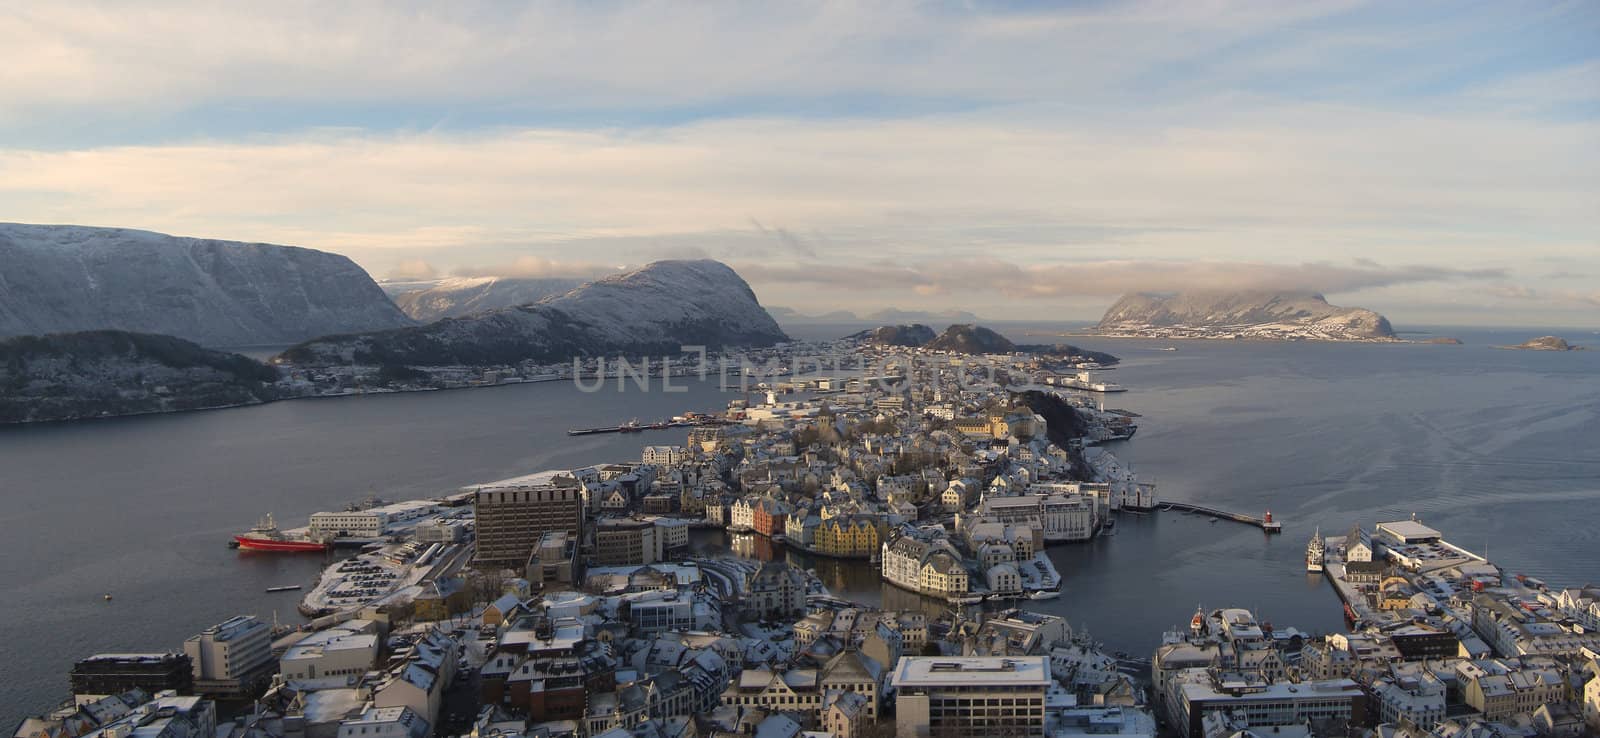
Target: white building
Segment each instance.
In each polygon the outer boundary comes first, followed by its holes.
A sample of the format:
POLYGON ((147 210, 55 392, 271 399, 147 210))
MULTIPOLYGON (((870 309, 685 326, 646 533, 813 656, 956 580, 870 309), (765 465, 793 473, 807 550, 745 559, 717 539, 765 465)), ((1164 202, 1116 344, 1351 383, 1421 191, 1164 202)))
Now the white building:
POLYGON ((429 735, 430 729, 428 722, 406 706, 377 708, 368 704, 359 716, 345 720, 341 723, 337 734, 338 738, 424 738, 429 735))
POLYGON ((1047 693, 1053 683, 1048 658, 1041 656, 1019 657, 901 657, 890 678, 896 692, 896 738, 927 738, 946 735, 1004 738, 1044 735, 1047 693))
POLYGON ((280 672, 285 680, 307 680, 364 674, 374 667, 379 646, 375 622, 364 620, 355 620, 312 633, 288 648, 279 660, 280 672))
POLYGON ((986 497, 978 511, 983 516, 1006 524, 1031 524, 1041 529, 1046 541, 1083 541, 1092 537, 1097 527, 1095 500, 1083 495, 1031 495, 999 497, 986 497))
POLYGON ((1430 730, 1444 719, 1446 707, 1446 688, 1441 680, 1429 673, 1424 673, 1421 678, 1409 677, 1377 680, 1373 685, 1371 692, 1378 705, 1381 723, 1400 723, 1403 719, 1426 731, 1430 730))
POLYGON ((320 512, 310 515, 309 536, 317 540, 338 537, 365 538, 377 538, 384 534, 390 519, 388 513, 376 510, 320 512))
POLYGON ((240 614, 185 640, 184 652, 191 659, 196 691, 202 693, 245 692, 270 673, 274 662, 271 650, 270 628, 253 616, 240 614))

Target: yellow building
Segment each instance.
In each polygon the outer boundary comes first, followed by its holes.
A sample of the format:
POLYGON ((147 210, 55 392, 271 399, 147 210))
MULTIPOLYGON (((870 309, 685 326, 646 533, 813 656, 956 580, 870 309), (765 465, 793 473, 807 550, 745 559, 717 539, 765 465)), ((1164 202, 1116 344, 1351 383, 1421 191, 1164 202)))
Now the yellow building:
POLYGON ((877 522, 868 518, 852 516, 831 517, 821 523, 816 530, 812 546, 815 552, 825 555, 844 558, 869 558, 879 550, 882 541, 877 522))

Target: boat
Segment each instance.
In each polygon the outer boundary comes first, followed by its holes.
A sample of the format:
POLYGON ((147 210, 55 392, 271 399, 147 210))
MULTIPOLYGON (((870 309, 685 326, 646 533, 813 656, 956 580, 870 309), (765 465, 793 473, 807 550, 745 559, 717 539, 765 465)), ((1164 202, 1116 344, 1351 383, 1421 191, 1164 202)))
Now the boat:
POLYGON ((1319 526, 1307 546, 1306 557, 1307 572, 1323 572, 1325 560, 1325 542, 1320 532, 1319 526))
POLYGON ((1059 598, 1062 592, 1055 590, 1039 590, 1031 593, 1027 596, 1031 600, 1047 600, 1059 598))
POLYGON ((329 544, 304 538, 291 537, 283 534, 278 528, 270 512, 249 532, 235 536, 234 540, 240 550, 293 553, 298 552, 325 552, 329 544))
POLYGON ((106 601, 110 601, 114 598, 113 597, 110 593, 107 593, 103 595, 103 600, 106 601))
POLYGON ((1169 346, 1167 347, 1158 348, 1157 350, 1161 351, 1170 352, 1174 352, 1178 350, 1176 347, 1169 346))
POLYGON ((634 433, 641 432, 643 429, 637 420, 633 420, 623 424, 617 428, 618 432, 625 433, 634 433))
POLYGON ((266 588, 266 592, 271 593, 275 592, 294 591, 302 589, 301 585, 295 584, 297 585, 285 585, 266 588))

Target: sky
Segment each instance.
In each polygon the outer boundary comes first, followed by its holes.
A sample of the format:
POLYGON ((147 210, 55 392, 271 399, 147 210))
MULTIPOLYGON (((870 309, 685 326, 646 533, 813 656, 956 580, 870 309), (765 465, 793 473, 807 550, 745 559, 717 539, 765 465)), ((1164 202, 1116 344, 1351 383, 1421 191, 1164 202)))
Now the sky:
POLYGON ((193 236, 299 245, 347 254, 379 279, 475 275, 591 276, 664 258, 717 258, 740 270, 765 304, 806 312, 962 309, 993 319, 1093 320, 1122 292, 1242 288, 1321 291, 1336 303, 1379 309, 1396 324, 1600 326, 1600 2, 1167 2, 575 3, 87 3, 68 1, 0 6, 0 221, 120 226, 193 236))

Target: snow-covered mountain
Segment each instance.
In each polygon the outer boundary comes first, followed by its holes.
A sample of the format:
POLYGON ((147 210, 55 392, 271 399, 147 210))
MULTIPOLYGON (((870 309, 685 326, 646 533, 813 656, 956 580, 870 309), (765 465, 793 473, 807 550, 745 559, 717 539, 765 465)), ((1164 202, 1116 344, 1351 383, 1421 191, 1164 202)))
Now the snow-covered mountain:
POLYGON ((1256 291, 1233 292, 1192 292, 1167 295, 1133 294, 1123 296, 1105 314, 1098 325, 1100 331, 1111 334, 1162 337, 1339 340, 1395 340, 1395 335, 1387 319, 1374 311, 1330 305, 1321 294, 1256 291))
POLYGON ((565 293, 579 286, 583 280, 567 278, 455 277, 424 283, 380 283, 398 307, 410 317, 420 322, 429 322, 448 317, 457 317, 483 311, 536 303, 548 297, 565 293))
POLYGON ((331 333, 391 328, 413 324, 359 266, 344 256, 296 247, 179 237, 138 230, 76 226, 0 223, 0 337, 108 329, 175 336, 210 346, 285 344, 331 333))
POLYGON ((506 365, 528 361, 555 362, 578 356, 677 354, 681 345, 730 346, 764 346, 788 339, 742 278, 727 265, 709 260, 656 262, 633 272, 606 277, 534 304, 498 309, 411 328, 320 338, 289 349, 281 358, 299 365, 391 364, 415 366, 506 365))

